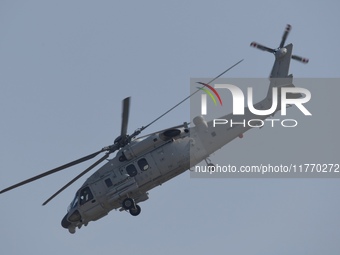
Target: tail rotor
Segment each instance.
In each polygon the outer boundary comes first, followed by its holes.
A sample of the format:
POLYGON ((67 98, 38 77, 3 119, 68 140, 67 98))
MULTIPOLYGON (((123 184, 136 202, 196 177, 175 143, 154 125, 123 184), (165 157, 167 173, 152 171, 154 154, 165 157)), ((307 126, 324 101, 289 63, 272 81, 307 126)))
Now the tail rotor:
MULTIPOLYGON (((285 47, 284 46, 285 43, 290 31, 291 31, 292 27, 291 25, 287 24, 280 43, 279 47, 275 49, 273 49, 257 43, 258 42, 253 42, 249 45, 252 47, 265 51, 272 53, 277 57, 280 57, 284 55, 286 51, 285 47)), ((305 64, 309 62, 309 59, 301 57, 293 54, 291 58, 305 64)))

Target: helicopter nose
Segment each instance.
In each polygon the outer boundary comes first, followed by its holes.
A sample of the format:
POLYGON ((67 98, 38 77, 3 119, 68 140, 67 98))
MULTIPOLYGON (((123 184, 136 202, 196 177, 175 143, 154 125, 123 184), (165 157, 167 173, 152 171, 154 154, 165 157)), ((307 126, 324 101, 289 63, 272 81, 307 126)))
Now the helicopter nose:
POLYGON ((68 213, 65 215, 61 222, 61 224, 64 228, 68 228, 73 223, 81 222, 82 219, 80 214, 78 210, 75 210, 74 212, 70 214, 68 213))
POLYGON ((68 214, 66 214, 62 220, 61 223, 62 227, 67 229, 71 224, 67 219, 68 214))

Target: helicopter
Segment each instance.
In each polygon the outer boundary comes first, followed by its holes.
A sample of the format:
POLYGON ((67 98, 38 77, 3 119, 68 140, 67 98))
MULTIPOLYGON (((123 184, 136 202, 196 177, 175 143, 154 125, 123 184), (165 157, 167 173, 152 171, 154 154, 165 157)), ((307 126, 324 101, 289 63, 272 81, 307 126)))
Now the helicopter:
MULTIPOLYGON (((195 165, 205 160, 206 162, 210 155, 253 127, 247 126, 238 126, 232 129, 228 129, 224 126, 213 126, 212 121, 206 121, 203 116, 198 116, 193 119, 193 124, 185 122, 179 125, 161 130, 144 136, 138 137, 140 133, 200 90, 197 90, 153 121, 147 125, 137 129, 131 134, 127 134, 131 97, 125 98, 122 102, 122 118, 120 135, 114 140, 113 144, 105 147, 93 153, 38 175, 13 185, 0 191, 0 194, 76 165, 94 158, 104 152, 103 156, 66 184, 43 203, 44 206, 77 180, 106 160, 108 161, 94 172, 83 184, 78 190, 68 208, 66 215, 62 218, 61 226, 73 234, 83 226, 87 226, 90 221, 95 221, 105 216, 112 210, 127 211, 134 217, 141 213, 140 203, 145 201, 149 198, 148 191, 181 174, 195 165), (108 158, 113 153, 117 153, 112 159, 108 158)), ((309 60, 292 54, 293 44, 284 45, 292 26, 287 25, 278 48, 274 49, 252 42, 251 46, 274 54, 275 60, 270 76, 270 83, 269 88, 295 87, 292 83, 292 75, 288 75, 290 60, 294 59, 306 64, 309 60), (286 81, 282 83, 276 82, 275 78, 282 78, 286 81)), ((272 99, 270 92, 264 99, 253 106, 270 108, 272 99)), ((241 60, 207 83, 199 83, 206 87, 241 62, 241 60)), ((246 106, 244 118, 250 119, 254 116, 246 106)), ((232 113, 221 117, 221 119, 231 118, 232 113)), ((265 119, 273 115, 266 115, 259 118, 265 119)), ((274 113, 281 110, 278 105, 274 113)))

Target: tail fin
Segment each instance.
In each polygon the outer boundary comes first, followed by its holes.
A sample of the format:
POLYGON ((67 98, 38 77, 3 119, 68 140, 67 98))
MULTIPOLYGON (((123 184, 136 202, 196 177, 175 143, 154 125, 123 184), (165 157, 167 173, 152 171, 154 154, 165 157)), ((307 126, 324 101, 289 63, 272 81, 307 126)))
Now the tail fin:
MULTIPOLYGON (((269 89, 267 95, 267 99, 272 99, 272 88, 275 87, 279 88, 284 87, 295 87, 293 84, 293 76, 292 74, 288 75, 293 46, 292 44, 289 44, 275 53, 275 61, 269 78, 270 82, 269 89)), ((299 93, 289 93, 288 95, 287 93, 287 98, 293 99, 302 97, 303 96, 299 93)), ((281 89, 278 89, 278 97, 280 100, 281 96, 281 89)))
POLYGON ((275 57, 275 61, 270 74, 270 78, 284 78, 288 76, 290 64, 292 53, 293 46, 294 45, 290 44, 285 47, 286 48, 279 49, 274 53, 275 57))
MULTIPOLYGON (((295 87, 292 81, 293 81, 293 76, 292 74, 285 78, 270 78, 270 83, 268 91, 267 96, 266 98, 270 101, 272 101, 273 93, 273 89, 274 87, 278 88, 278 92, 277 94, 278 98, 278 102, 281 102, 281 88, 286 87, 295 87)), ((286 96, 287 99, 295 99, 303 97, 304 96, 300 93, 287 93, 286 96)), ((281 109, 281 105, 282 104, 278 103, 276 111, 282 110, 281 109)), ((289 107, 288 104, 287 107, 289 107)))
POLYGON ((285 78, 269 78, 270 82, 267 95, 267 98, 272 98, 272 94, 273 88, 278 88, 278 90, 279 96, 281 91, 279 88, 284 87, 294 87, 293 82, 293 75, 291 74, 285 78))

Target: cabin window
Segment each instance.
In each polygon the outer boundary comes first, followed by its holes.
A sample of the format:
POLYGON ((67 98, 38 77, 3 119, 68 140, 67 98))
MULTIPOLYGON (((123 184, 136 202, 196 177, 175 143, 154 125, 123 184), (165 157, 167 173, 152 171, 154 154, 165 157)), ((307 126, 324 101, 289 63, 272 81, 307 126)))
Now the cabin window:
POLYGON ((94 198, 92 193, 89 187, 87 187, 83 188, 80 192, 80 205, 82 205, 86 203, 94 198))
POLYGON ((142 171, 145 171, 149 169, 149 165, 146 159, 144 158, 141 159, 137 161, 139 162, 137 162, 139 167, 142 171))
POLYGON ((128 176, 132 177, 137 175, 137 171, 136 167, 132 164, 130 166, 129 164, 126 168, 126 172, 130 175, 128 176))
POLYGON ((108 178, 106 179, 105 180, 106 185, 108 188, 112 186, 113 184, 110 178, 108 178))

